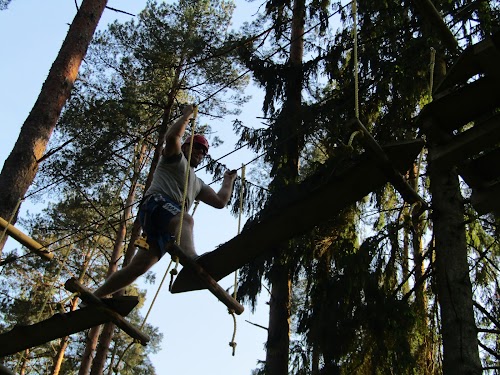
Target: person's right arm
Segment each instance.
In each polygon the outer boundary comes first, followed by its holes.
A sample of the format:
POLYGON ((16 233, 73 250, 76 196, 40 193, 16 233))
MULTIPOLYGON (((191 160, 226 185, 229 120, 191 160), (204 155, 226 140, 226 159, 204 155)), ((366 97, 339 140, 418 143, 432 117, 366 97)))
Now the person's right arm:
POLYGON ((181 154, 181 140, 185 132, 188 123, 193 113, 193 105, 186 105, 183 109, 183 113, 168 129, 165 138, 165 146, 162 152, 163 156, 170 157, 181 154))

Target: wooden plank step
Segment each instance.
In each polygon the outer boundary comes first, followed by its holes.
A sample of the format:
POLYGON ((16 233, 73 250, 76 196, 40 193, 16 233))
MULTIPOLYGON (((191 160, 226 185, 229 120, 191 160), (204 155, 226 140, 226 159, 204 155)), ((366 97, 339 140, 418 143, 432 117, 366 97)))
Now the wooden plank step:
MULTIPOLYGON (((197 261, 203 269, 209 273, 214 280, 218 281, 250 261, 271 250, 284 241, 311 230, 315 225, 329 220, 342 209, 358 201, 371 192, 385 184, 388 180, 379 161, 371 155, 365 153, 358 161, 342 168, 328 168, 324 171, 316 174, 294 188, 299 191, 295 194, 289 194, 293 199, 283 199, 279 206, 274 208, 262 217, 258 222, 243 230, 240 234, 211 252, 202 255, 197 261)), ((394 167, 401 172, 406 172, 411 166, 423 146, 422 140, 414 140, 383 147, 394 167)), ((172 286, 172 293, 177 293, 202 289, 206 287, 187 266, 179 272, 172 286)))
POLYGON ((484 214, 492 212, 500 215, 500 201, 498 197, 500 193, 500 181, 488 187, 481 189, 474 189, 471 196, 471 202, 476 211, 480 214, 484 214))
MULTIPOLYGON (((492 148, 500 141, 500 113, 499 113, 482 122, 477 124, 468 130, 451 137, 449 141, 439 146, 429 159, 432 162, 438 162, 447 165, 457 165, 461 163, 465 160, 474 156, 485 150, 492 148)), ((495 170, 499 170, 496 166, 495 170)))
POLYGON ((111 309, 103 303, 101 299, 93 295, 91 291, 79 283, 74 277, 66 281, 65 288, 70 291, 75 293, 79 293, 79 298, 83 300, 87 305, 92 305, 101 310, 109 316, 109 320, 133 338, 139 341, 142 345, 146 345, 149 340, 149 336, 143 333, 131 324, 126 321, 119 313, 111 309))
POLYGON ((481 189, 489 186, 497 180, 500 179, 500 168, 497 167, 500 165, 500 148, 498 148, 475 159, 471 159, 460 165, 458 169, 459 173, 471 189, 481 189))
POLYGON ((433 127, 437 127, 448 134, 472 121, 494 112, 494 110, 500 107, 500 95, 498 95, 498 84, 492 79, 487 77, 483 77, 467 85, 448 93, 444 96, 433 101, 424 107, 419 116, 418 121, 422 123, 423 130, 428 133, 434 129, 429 129, 429 125, 433 127), (433 121, 426 122, 430 117, 433 121))
POLYGON ((492 37, 488 37, 480 42, 466 48, 449 70, 442 82, 436 87, 435 92, 436 97, 440 97, 440 92, 451 88, 456 85, 463 85, 474 76, 480 74, 485 74, 495 78, 498 82, 500 71, 500 52, 499 47, 494 41, 500 37, 500 32, 496 32, 492 37))
MULTIPOLYGON (((41 345, 47 342, 79 332, 104 323, 110 322, 111 320, 108 314, 98 307, 90 305, 90 306, 63 314, 57 314, 46 320, 30 325, 17 325, 10 331, 0 334, 0 357, 11 355, 26 349, 41 345)), ((124 316, 128 315, 138 303, 138 298, 135 296, 124 296, 108 299, 103 299, 102 302, 109 308, 124 316)))

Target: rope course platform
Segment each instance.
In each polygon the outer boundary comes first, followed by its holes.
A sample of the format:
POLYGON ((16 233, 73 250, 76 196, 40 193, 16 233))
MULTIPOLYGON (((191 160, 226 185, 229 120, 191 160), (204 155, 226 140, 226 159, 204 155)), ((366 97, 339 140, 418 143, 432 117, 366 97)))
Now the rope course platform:
POLYGON ((457 60, 434 93, 432 102, 423 108, 418 120, 423 130, 429 137, 429 162, 437 164, 444 168, 456 166, 460 175, 472 190, 471 203, 479 214, 494 212, 500 213, 500 202, 497 198, 500 191, 500 153, 497 148, 500 141, 500 96, 497 91, 500 84, 500 31, 480 42, 467 48, 457 60))
MULTIPOLYGON (((138 303, 138 298, 135 296, 123 296, 106 299, 102 299, 101 302, 106 308, 91 303, 86 307, 70 312, 62 314, 56 314, 50 318, 40 322, 30 325, 17 325, 10 331, 0 334, 0 357, 11 355, 26 349, 44 344, 45 343, 63 337, 109 322, 113 321, 114 318, 108 313, 108 310, 119 316, 123 319, 122 317, 128 315, 138 303)), ((147 337, 141 335, 142 340, 147 337)))
MULTIPOLYGON (((356 163, 339 168, 320 172, 295 187, 295 194, 281 194, 288 197, 267 213, 262 215, 259 221, 246 228, 238 235, 211 252, 202 255, 196 262, 216 281, 220 280, 242 266, 275 247, 284 241, 308 231, 316 225, 329 219, 342 209, 358 201, 371 192, 388 182, 390 178, 384 165, 370 154, 365 152, 356 163)), ((413 140, 382 147, 384 153, 399 172, 406 172, 423 147, 423 140, 413 140)), ((189 267, 185 267, 178 274, 171 288, 171 293, 177 293, 206 288, 206 284, 200 281, 189 267)))

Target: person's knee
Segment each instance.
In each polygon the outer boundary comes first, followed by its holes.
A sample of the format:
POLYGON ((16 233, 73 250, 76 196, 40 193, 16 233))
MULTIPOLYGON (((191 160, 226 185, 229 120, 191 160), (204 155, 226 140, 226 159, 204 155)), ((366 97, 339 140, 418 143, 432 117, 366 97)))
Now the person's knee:
POLYGON ((142 256, 140 257, 134 258, 127 268, 127 272, 132 276, 136 278, 142 275, 148 271, 156 262, 152 257, 148 257, 142 256))
POLYGON ((184 216, 183 225, 190 227, 191 228, 195 227, 194 226, 194 220, 192 216, 187 214, 184 216))

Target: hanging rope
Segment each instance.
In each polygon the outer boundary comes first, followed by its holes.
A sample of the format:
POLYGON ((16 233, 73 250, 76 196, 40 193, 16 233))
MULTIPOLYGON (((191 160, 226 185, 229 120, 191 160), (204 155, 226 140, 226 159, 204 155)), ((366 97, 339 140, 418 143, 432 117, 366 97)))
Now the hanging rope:
MULTIPOLYGON (((187 196, 187 192, 189 183, 190 171, 190 166, 192 155, 195 131, 195 122, 198 112, 198 108, 195 104, 193 107, 193 115, 190 120, 191 124, 191 131, 188 156, 186 169, 185 172, 185 177, 183 193, 181 204, 180 221, 178 230, 176 238, 176 244, 180 245, 182 230, 182 226, 185 213, 185 205, 187 196)), ((175 267, 169 272, 171 273, 170 288, 173 283, 174 276, 178 273, 177 268, 178 268, 179 260, 177 256, 173 256, 172 258, 175 263, 175 267)))
MULTIPOLYGON (((245 164, 242 164, 241 171, 241 185, 239 195, 239 214, 238 221, 237 234, 239 235, 241 231, 241 223, 243 208, 243 204, 245 181, 245 164)), ((231 315, 233 319, 233 334, 229 345, 232 349, 232 356, 234 356, 237 343, 235 341, 236 334, 237 328, 237 322, 236 318, 235 311, 231 309, 227 310, 231 315)), ((236 270, 234 274, 234 278, 233 297, 235 299, 237 298, 238 276, 238 270, 236 270)))
POLYGON ((435 50, 432 46, 430 50, 431 51, 430 62, 429 68, 430 72, 429 94, 430 101, 432 101, 433 86, 434 70, 435 66, 435 62, 436 48, 435 50))
POLYGON ((359 97, 358 90, 359 92, 358 73, 358 67, 357 34, 357 7, 356 0, 353 0, 352 3, 353 33, 353 49, 354 71, 354 83, 355 111, 355 115, 356 119, 359 119, 359 97))

